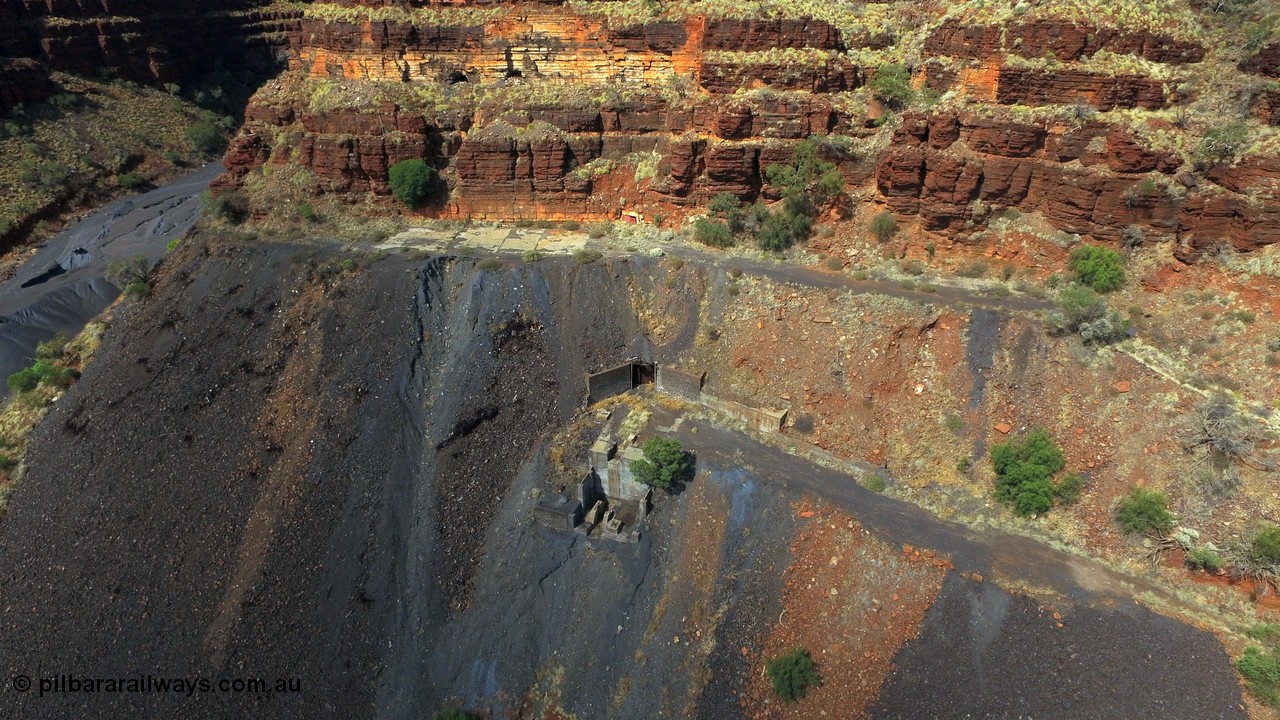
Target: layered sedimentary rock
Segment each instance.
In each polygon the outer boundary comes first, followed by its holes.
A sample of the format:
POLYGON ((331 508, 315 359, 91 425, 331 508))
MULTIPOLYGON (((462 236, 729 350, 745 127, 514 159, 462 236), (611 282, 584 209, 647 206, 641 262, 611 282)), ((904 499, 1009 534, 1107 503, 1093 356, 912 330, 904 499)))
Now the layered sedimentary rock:
MULTIPOLYGON (((315 192, 388 194, 387 168, 402 158, 424 158, 441 172, 452 192, 428 211, 446 215, 492 217, 613 217, 632 206, 680 213, 723 191, 745 199, 774 197, 763 170, 788 159, 795 141, 817 135, 825 157, 838 162, 852 187, 865 183, 897 214, 921 216, 925 229, 963 235, 1005 206, 1038 212, 1061 230, 1112 240, 1131 224, 1181 241, 1185 257, 1225 241, 1244 251, 1271 241, 1271 184, 1257 180, 1269 165, 1253 160, 1236 170, 1193 165, 1187 146, 1166 139, 1185 131, 1153 113, 1193 103, 1200 91, 1185 79, 1199 74, 1215 50, 1185 17, 1153 29, 1037 16, 982 24, 959 13, 936 19, 907 2, 887 6, 898 22, 852 24, 804 17, 734 18, 665 10, 642 18, 611 10, 613 3, 528 3, 413 6, 354 0, 337 5, 311 4, 290 36, 289 74, 260 92, 229 155, 221 188, 234 187, 262 165, 299 166, 313 174, 315 192), (913 85, 948 100, 937 112, 887 116, 868 88, 897 45, 919 42, 925 61, 913 67, 913 85)), ((1275 73, 1275 48, 1269 45, 1239 66, 1248 73, 1275 73)), ((1253 102, 1254 117, 1272 123, 1280 104, 1264 91, 1253 102)))
POLYGON ((257 0, 86 0, 71 2, 12 0, 0 6, 0 58, 26 59, 16 70, 9 60, 0 83, 0 112, 10 112, 13 103, 34 102, 48 97, 54 90, 43 82, 51 71, 113 77, 154 84, 174 83, 179 85, 214 70, 260 75, 275 71, 286 53, 288 33, 296 27, 298 10, 257 0))

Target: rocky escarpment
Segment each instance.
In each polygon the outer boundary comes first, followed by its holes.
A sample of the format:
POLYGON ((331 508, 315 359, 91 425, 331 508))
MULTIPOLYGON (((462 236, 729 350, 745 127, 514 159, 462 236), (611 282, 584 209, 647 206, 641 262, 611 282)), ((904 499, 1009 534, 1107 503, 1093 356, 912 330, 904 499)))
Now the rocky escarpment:
MULTIPOLYGON (((290 39, 290 72, 259 93, 230 152, 222 189, 243 185, 263 168, 305 170, 288 175, 309 193, 387 196, 387 168, 401 159, 424 158, 441 172, 451 192, 427 210, 438 215, 501 218, 617 217, 624 209, 674 218, 723 191, 747 200, 772 197, 763 169, 788 157, 796 140, 816 136, 826 157, 839 163, 852 190, 908 216, 920 214, 925 230, 964 234, 1004 207, 1038 211, 1061 230, 1114 241, 1129 224, 1180 241, 1185 258, 1226 241, 1242 251, 1271 242, 1275 212, 1267 183, 1245 188, 1230 180, 1271 164, 1270 144, 1246 143, 1225 154, 1198 150, 1222 119, 1199 114, 1223 93, 1216 68, 1229 64, 1249 73, 1274 73, 1273 44, 1242 60, 1230 34, 1188 5, 1176 3, 1145 19, 1124 13, 1083 15, 1047 8, 1007 16, 986 5, 931 14, 906 1, 876 5, 854 15, 784 6, 768 17, 751 18, 671 4, 643 11, 624 3, 536 3, 414 7, 348 2, 309 4, 290 39), (916 88, 914 100, 895 95, 875 79, 881 69, 905 60, 916 88), (905 102, 928 111, 900 113, 891 108, 905 102)), ((1235 95, 1246 100, 1256 135, 1263 138, 1280 102, 1264 89, 1235 95)))
POLYGON ((289 32, 296 24, 297 10, 257 0, 216 0, 212 2, 153 0, 53 2, 42 0, 12 0, 0 6, 0 58, 10 58, 0 85, 0 114, 8 113, 14 104, 41 101, 57 91, 47 80, 49 70, 99 77, 103 75, 159 85, 169 83, 181 85, 214 70, 261 75, 273 72, 281 66, 289 32), (13 59, 24 59, 16 67, 13 59))

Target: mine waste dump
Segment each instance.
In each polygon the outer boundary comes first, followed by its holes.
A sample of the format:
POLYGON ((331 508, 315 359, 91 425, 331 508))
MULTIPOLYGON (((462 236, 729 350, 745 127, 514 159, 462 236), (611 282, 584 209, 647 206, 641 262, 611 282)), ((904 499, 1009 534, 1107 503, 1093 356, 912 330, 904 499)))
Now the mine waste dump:
MULTIPOLYGON (((2 523, 4 665, 9 677, 177 675, 300 679, 301 691, 261 694, 16 693, 9 699, 22 717, 422 717, 455 706, 482 717, 756 717, 780 707, 765 667, 798 646, 810 653, 820 679, 799 702, 877 717, 1246 717, 1240 686, 1222 643, 1204 629, 1147 609, 1165 590, 1026 536, 954 525, 894 496, 869 490, 870 480, 902 482, 880 466, 837 464, 796 449, 795 419, 757 397, 729 398, 719 350, 704 348, 700 326, 733 326, 733 308, 707 309, 699 297, 727 298, 724 273, 714 267, 634 257, 579 264, 567 258, 481 270, 474 259, 393 255, 341 272, 342 248, 239 241, 201 231, 162 265, 150 299, 119 319, 79 378, 36 429, 2 523), (651 437, 677 440, 692 463, 672 492, 640 484, 635 465, 651 437), (643 316, 648 304, 661 308, 666 325, 656 333, 643 316), (597 501, 609 512, 585 522, 597 501)), ((902 300, 904 319, 921 312, 902 300)))

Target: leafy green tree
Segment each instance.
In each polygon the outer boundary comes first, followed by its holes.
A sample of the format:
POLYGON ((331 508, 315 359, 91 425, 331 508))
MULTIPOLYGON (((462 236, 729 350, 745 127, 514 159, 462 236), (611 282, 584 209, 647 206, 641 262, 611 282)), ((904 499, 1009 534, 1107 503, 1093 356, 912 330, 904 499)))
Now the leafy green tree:
POLYGON ((776 694, 784 701, 790 702, 803 698, 809 686, 821 686, 821 680, 811 656, 807 650, 798 648, 772 661, 767 665, 767 673, 771 680, 776 694))
POLYGON ((893 109, 900 109, 908 104, 915 97, 915 92, 911 84, 911 73, 903 64, 890 64, 879 67, 868 86, 874 97, 885 105, 893 109))
POLYGON ((432 187, 436 179, 436 171, 419 158, 396 162, 389 170, 389 183, 395 197, 410 208, 415 209, 422 206, 430 196, 432 187))
POLYGON ((1116 510, 1116 519, 1126 534, 1152 533, 1162 536, 1172 530, 1175 524, 1175 516, 1169 511, 1167 499, 1163 493, 1134 486, 1128 496, 1120 501, 1116 510))
POLYGON ((654 436, 643 444, 644 459, 634 461, 631 466, 632 473, 639 482, 659 489, 670 490, 678 484, 690 468, 689 457, 677 439, 654 436))
POLYGON ((1123 261, 1119 253, 1111 249, 1098 246, 1084 245, 1073 251, 1069 259, 1069 267, 1074 274, 1078 282, 1098 292, 1103 293, 1115 290, 1123 285, 1125 277, 1123 261))
POLYGON ((995 497, 999 501, 1011 507, 1020 515, 1027 516, 1047 512, 1053 504, 1056 491, 1051 478, 1065 467, 1065 457, 1045 430, 1036 428, 1020 438, 1014 438, 994 446, 990 454, 993 468, 997 476, 995 497))

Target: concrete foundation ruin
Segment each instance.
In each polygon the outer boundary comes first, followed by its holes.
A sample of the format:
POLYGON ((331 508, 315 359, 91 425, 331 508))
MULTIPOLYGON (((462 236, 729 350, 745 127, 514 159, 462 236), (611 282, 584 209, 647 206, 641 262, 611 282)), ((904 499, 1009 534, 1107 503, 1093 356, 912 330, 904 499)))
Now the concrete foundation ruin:
POLYGON ((600 401, 629 391, 643 384, 652 384, 655 378, 656 366, 653 362, 644 362, 634 359, 625 363, 593 373, 588 373, 586 377, 587 393, 587 405, 593 404, 600 401))

